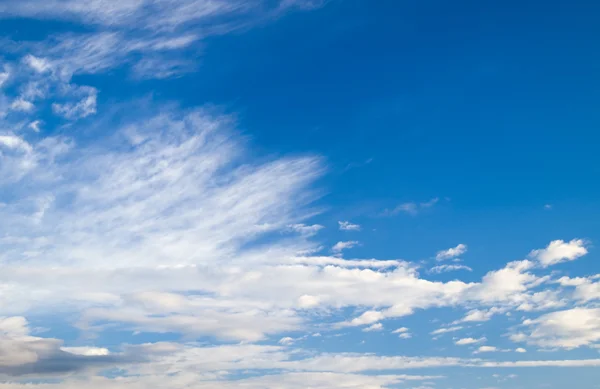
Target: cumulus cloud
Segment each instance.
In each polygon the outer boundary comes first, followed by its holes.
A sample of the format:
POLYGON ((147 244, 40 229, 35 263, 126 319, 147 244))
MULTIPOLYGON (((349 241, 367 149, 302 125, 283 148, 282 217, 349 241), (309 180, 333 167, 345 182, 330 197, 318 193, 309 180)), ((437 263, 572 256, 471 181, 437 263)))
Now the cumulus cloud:
POLYGON ((521 333, 515 334, 510 338, 514 341, 523 341, 529 344, 539 346, 545 348, 554 348, 573 349, 584 346, 590 346, 600 340, 600 309, 596 308, 580 308, 576 308, 544 314, 533 320, 529 319, 524 321, 523 325, 531 329, 528 333, 521 333))
POLYGON ((279 340, 279 344, 286 345, 292 345, 295 341, 295 339, 290 337, 285 337, 279 340))
POLYGON ((320 301, 320 298, 316 296, 307 295, 303 295, 299 297, 298 302, 299 307, 304 308, 312 308, 318 305, 320 301))
POLYGON ((358 241, 339 241, 341 242, 337 242, 332 248, 332 251, 338 253, 342 252, 344 250, 352 248, 360 244, 359 243, 358 241))
POLYGON ((352 320, 349 324, 357 326, 374 323, 379 321, 383 319, 384 317, 383 313, 376 311, 366 311, 368 312, 364 312, 361 316, 356 318, 352 320))
POLYGON ((544 267, 546 267, 567 261, 572 261, 582 256, 587 254, 586 242, 581 239, 574 239, 566 243, 564 240, 556 240, 551 242, 546 248, 534 250, 529 254, 531 258, 537 260, 544 267))
POLYGON ((486 338, 477 338, 479 339, 472 338, 468 337, 470 338, 463 338, 456 341, 455 342, 456 345, 468 345, 480 343, 486 341, 486 338))
POLYGON ((476 353, 495 352, 498 351, 498 348, 493 346, 480 346, 476 351, 476 353))
POLYGON ((503 269, 488 272, 483 278, 481 283, 472 288, 473 297, 489 303, 508 301, 514 298, 521 299, 524 292, 538 284, 539 280, 534 274, 527 272, 535 266, 532 262, 526 260, 510 262, 503 269))
POLYGON ((372 325, 363 329, 364 332, 368 332, 381 331, 383 330, 383 325, 380 323, 376 323, 372 325))
POLYGON ((583 302, 588 302, 596 300, 600 300, 600 281, 594 281, 600 278, 597 274, 596 276, 584 277, 571 278, 567 277, 562 277, 557 281, 561 286, 570 287, 576 287, 573 293, 573 297, 577 300, 583 302))
POLYGON ((436 260, 441 261, 454 258, 459 256, 467 252, 467 245, 463 244, 458 244, 456 247, 450 248, 446 250, 439 251, 436 255, 436 260))
POLYGON ((61 348, 62 341, 56 339, 31 336, 29 327, 25 317, 5 317, 0 319, 0 374, 12 376, 35 375, 51 375, 59 373, 63 374, 95 367, 107 367, 134 362, 123 355, 109 356, 108 352, 100 352, 100 348, 61 348))
POLYGON ((482 322, 489 321, 493 315, 501 313, 505 310, 494 307, 490 308, 492 309, 486 310, 480 310, 476 309, 468 312, 463 319, 462 319, 457 322, 482 322))

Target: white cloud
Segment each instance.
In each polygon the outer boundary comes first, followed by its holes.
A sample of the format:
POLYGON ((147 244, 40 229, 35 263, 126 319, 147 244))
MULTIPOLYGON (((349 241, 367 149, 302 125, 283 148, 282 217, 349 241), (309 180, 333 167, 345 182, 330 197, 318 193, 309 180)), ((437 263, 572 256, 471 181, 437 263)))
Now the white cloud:
MULTIPOLYGON (((272 305, 259 302, 267 296, 261 293, 254 300, 242 299, 244 284, 251 282, 257 288, 262 282, 259 278, 251 279, 249 269, 261 269, 261 265, 275 258, 291 262, 297 252, 316 247, 302 239, 285 239, 266 248, 264 252, 258 247, 241 252, 240 248, 265 233, 282 230, 304 215, 299 197, 310 201, 311 191, 305 188, 321 172, 316 158, 284 159, 258 166, 242 165, 237 169, 231 160, 240 154, 238 147, 227 134, 228 118, 214 118, 198 111, 180 119, 164 114, 148 119, 140 127, 125 125, 128 131, 115 134, 117 140, 136 132, 141 142, 128 148, 95 145, 85 152, 73 148, 58 164, 49 161, 38 168, 34 164, 28 169, 31 177, 27 196, 5 204, 0 211, 3 220, 12 222, 0 228, 5 243, 0 258, 8 269, 0 277, 0 284, 13 285, 9 291, 3 291, 0 301, 11 310, 31 309, 37 299, 26 296, 45 295, 44 304, 57 304, 65 307, 101 303, 105 307, 85 312, 85 320, 121 320, 137 330, 201 332, 237 339, 258 339, 266 332, 297 328, 301 321, 287 305, 278 313, 272 305), (200 284, 212 294, 227 295, 229 277, 239 297, 207 299, 190 298, 169 317, 157 317, 146 305, 140 310, 138 300, 128 298, 122 308, 106 308, 134 290, 196 290, 200 284), (38 200, 49 194, 54 194, 58 200, 44 212, 41 223, 33 223, 34 216, 39 215, 38 200), (129 279, 118 284, 107 281, 118 274, 129 279), (237 274, 231 272, 238 260, 246 269, 237 274), (69 208, 62 208, 64 196, 74 199, 69 208), (51 281, 50 274, 56 274, 61 282, 51 281), (237 328, 222 326, 219 322, 229 322, 237 328), (56 172, 60 179, 46 180, 56 172), (117 269, 132 268, 123 274, 117 269), (200 270, 209 265, 211 272, 200 270), (220 261, 223 267, 213 266, 220 261)), ((47 140, 31 145, 13 134, 0 137, 0 146, 36 161, 45 161, 49 152, 47 140)), ((281 288, 303 267, 284 267, 281 288)), ((291 302, 306 294, 296 284, 282 299, 289 299, 289 293, 295 294, 291 302)), ((304 297, 300 304, 313 304, 304 297)), ((313 272, 319 266, 306 268, 313 272)))
POLYGON ((28 125, 29 128, 38 133, 40 132, 40 125, 43 123, 39 120, 36 120, 32 122, 28 125))
POLYGON ((349 323, 352 325, 357 326, 375 323, 383 319, 384 315, 380 312, 376 311, 368 311, 363 313, 360 317, 354 319, 349 323))
POLYGON ((29 153, 33 151, 32 146, 26 141, 22 138, 12 134, 6 134, 4 135, 0 135, 0 146, 8 149, 19 150, 29 153))
POLYGON ((516 347, 515 352, 520 353, 526 353, 527 351, 526 349, 522 348, 517 348, 516 347))
POLYGON ((404 203, 399 205, 391 211, 389 212, 393 215, 403 212, 408 214, 415 215, 418 213, 418 204, 414 203, 415 202, 411 202, 409 203, 404 203))
POLYGON ((345 231, 359 231, 361 230, 361 226, 360 225, 351 223, 347 221, 338 221, 339 227, 340 230, 345 231))
POLYGON ((10 72, 5 68, 3 72, 0 72, 0 88, 3 87, 3 86, 10 77, 10 72))
POLYGON ((508 368, 519 367, 523 368, 527 367, 593 367, 600 366, 600 359, 584 359, 580 360, 552 360, 530 361, 519 361, 497 362, 486 362, 482 363, 481 367, 504 367, 508 368))
POLYGON ((0 317, 0 334, 4 336, 13 337, 26 337, 29 333, 29 329, 27 321, 24 317, 0 317))
POLYGON ((292 345, 295 341, 295 339, 290 337, 285 337, 279 340, 279 344, 281 344, 287 346, 292 345))
MULTIPOLYGON (((30 174, 42 164, 52 166, 55 158, 61 155, 70 146, 60 138, 49 137, 33 145, 23 138, 11 133, 0 134, 0 186, 13 184, 30 174)), ((54 174, 49 171, 40 172, 40 179, 48 179, 54 174)), ((26 201, 27 196, 23 196, 22 202, 26 201)), ((8 211, 11 207, 7 207, 4 211, 8 211)))
POLYGON ((459 256, 467 252, 467 245, 463 244, 458 244, 456 247, 450 248, 446 250, 439 251, 436 255, 436 260, 441 261, 454 258, 459 256))
POLYGON ((332 248, 332 251, 335 252, 339 253, 343 251, 344 250, 352 248, 360 244, 359 243, 358 241, 339 241, 341 242, 337 242, 332 248))
POLYGON ((319 302, 320 302, 320 298, 316 296, 307 295, 303 295, 299 297, 298 301, 298 305, 302 308, 312 308, 318 306, 319 302))
POLYGON ((39 74, 58 70, 64 76, 79 73, 94 73, 123 65, 130 65, 137 76, 155 78, 167 77, 193 69, 197 66, 189 57, 197 58, 202 49, 201 41, 207 37, 226 34, 275 19, 291 10, 309 10, 323 6, 325 2, 300 0, 272 2, 261 0, 252 1, 224 0, 205 1, 197 0, 182 0, 175 2, 168 0, 127 0, 116 3, 108 0, 89 0, 82 6, 78 0, 50 0, 46 1, 30 0, 5 0, 0 5, 0 18, 13 17, 68 21, 75 24, 74 32, 52 36, 42 44, 26 42, 21 47, 35 49, 35 55, 26 56, 24 62, 39 74), (81 33, 82 26, 90 32, 81 33))
MULTIPOLYGON (((16 121, 13 114, 6 119, 7 111, 19 112, 23 114, 30 114, 34 110, 43 115, 50 106, 55 114, 73 120, 91 115, 96 112, 97 90, 92 87, 74 84, 64 73, 61 67, 48 67, 46 62, 26 54, 22 61, 27 66, 18 66, 12 63, 11 76, 14 80, 19 82, 16 87, 7 91, 11 96, 0 96, 0 100, 13 100, 10 104, 0 102, 0 114, 7 122, 9 128, 22 128, 26 125, 22 118, 16 121), (27 63, 39 70, 32 72, 30 67, 27 63)), ((31 121, 28 127, 38 133, 42 121, 39 119, 31 121)))
POLYGON ((421 208, 430 208, 434 206, 439 202, 439 198, 435 197, 437 198, 432 198, 431 200, 419 204, 421 208))
POLYGON ((574 239, 566 243, 564 240, 557 240, 553 241, 544 249, 533 250, 529 255, 532 258, 538 261, 544 268, 559 263, 566 261, 572 261, 586 254, 587 254, 586 242, 581 239, 574 239))
POLYGON ((455 342, 456 345, 468 345, 480 343, 486 341, 486 338, 481 338, 477 339, 473 338, 463 338, 456 341, 455 342))
POLYGON ((428 201, 420 203, 412 202, 403 203, 395 207, 394 209, 385 211, 384 214, 390 216, 396 215, 400 213, 406 213, 410 215, 416 215, 422 211, 426 209, 431 208, 439 202, 439 198, 434 198, 428 201))
MULTIPOLYGON (((229 341, 258 341, 264 339, 269 335, 297 329, 301 327, 301 321, 294 313, 281 310, 261 311, 257 309, 252 310, 250 306, 237 307, 220 307, 218 301, 195 304, 191 301, 181 308, 169 310, 162 308, 137 310, 133 308, 109 309, 89 309, 85 312, 81 322, 83 324, 106 321, 117 322, 127 325, 132 331, 162 333, 172 332, 198 336, 206 335, 229 341), (170 312, 168 316, 157 316, 166 311, 170 312), (198 313, 192 312, 192 307, 197 307, 198 313)), ((220 304, 225 305, 226 301, 220 304)))
POLYGON ((451 265, 443 264, 445 265, 440 265, 433 267, 429 269, 429 273, 438 274, 442 273, 455 271, 460 270, 472 271, 473 270, 469 267, 464 265, 451 265))
POLYGON ((17 98, 19 99, 14 100, 12 104, 11 105, 11 109, 16 111, 25 112, 29 112, 33 110, 34 108, 34 104, 29 101, 25 100, 21 98, 17 98))
POLYGON ((456 326, 452 327, 440 328, 431 332, 432 335, 438 335, 446 333, 455 332, 460 330, 464 328, 461 326, 456 326))
POLYGON ((394 334, 396 334, 405 333, 409 331, 409 328, 405 327, 402 327, 395 330, 391 332, 394 334))
POLYGON ((476 353, 480 353, 495 352, 499 351, 497 347, 491 346, 481 346, 477 349, 476 353))
POLYGON ((600 341, 600 308, 574 308, 568 310, 558 311, 542 315, 536 319, 523 321, 523 325, 529 327, 531 330, 529 334, 516 335, 511 338, 515 341, 524 341, 528 344, 535 345, 546 348, 555 348, 572 349, 584 346, 589 346, 596 342, 600 341))
POLYGON ((74 372, 95 366, 106 367, 120 363, 125 363, 126 359, 119 356, 110 357, 107 352, 101 352, 102 349, 94 348, 61 348, 62 342, 57 339, 35 337, 30 335, 30 330, 26 319, 22 317, 5 317, 0 319, 0 374, 14 376, 37 374, 50 374, 74 372))
POLYGON ((30 54, 24 57, 23 62, 38 73, 43 73, 48 71, 51 70, 52 66, 46 59, 42 58, 35 57, 35 56, 30 54))
POLYGON ((408 333, 403 333, 399 335, 399 338, 404 339, 408 339, 412 338, 412 334, 408 333))
POLYGON ((502 269, 489 272, 483 277, 481 284, 475 286, 469 291, 473 294, 472 298, 488 303, 518 301, 524 299, 523 293, 534 286, 538 284, 539 280, 536 276, 526 271, 533 268, 534 264, 529 261, 526 260, 510 262, 502 269))
POLYGON ((505 310, 494 307, 490 308, 492 309, 486 310, 480 310, 476 309, 468 312, 463 319, 459 320, 459 322, 482 322, 489 321, 493 315, 505 312, 503 311, 505 310))
POLYGON ((95 88, 87 87, 79 89, 85 94, 78 102, 70 102, 61 104, 57 103, 52 104, 53 112, 58 115, 70 120, 81 119, 96 113, 97 99, 97 91, 95 88))
POLYGON ((589 302, 595 300, 600 300, 600 281, 593 281, 599 277, 597 276, 593 276, 589 277, 580 277, 574 278, 564 277, 560 278, 557 282, 562 286, 571 286, 575 287, 575 291, 573 293, 573 297, 577 300, 583 302, 589 302))
POLYGON ((364 332, 368 332, 381 331, 383 330, 383 325, 380 323, 375 323, 368 327, 363 329, 364 332))
POLYGON ((91 347, 61 347, 61 350, 75 355, 90 356, 105 356, 110 354, 109 350, 105 348, 91 347))
MULTIPOLYGON (((344 374, 328 372, 292 372, 271 374, 258 377, 249 377, 236 380, 225 380, 220 377, 218 372, 202 375, 188 371, 173 375, 156 375, 148 374, 136 377, 119 377, 119 379, 96 377, 86 382, 86 387, 93 389, 158 389, 176 387, 188 387, 192 389, 235 389, 241 386, 248 389, 276 388, 281 389, 302 389, 307 387, 316 388, 335 388, 340 387, 352 389, 374 388, 372 389, 389 388, 403 382, 416 379, 409 376, 397 375, 344 374)), ((48 383, 35 384, 37 389, 76 389, 81 388, 81 379, 72 378, 62 382, 60 385, 48 383)), ((28 384, 14 383, 0 384, 0 389, 16 389, 29 388, 28 384)))
POLYGON ((349 260, 337 257, 311 256, 313 257, 301 256, 297 256, 290 259, 294 264, 298 264, 318 266, 326 266, 330 265, 342 268, 359 268, 382 269, 389 269, 401 267, 411 267, 407 262, 395 260, 381 260, 373 259, 353 260, 349 260))
POLYGON ((307 236, 312 236, 316 234, 321 230, 325 227, 324 226, 316 224, 312 225, 298 224, 294 224, 289 226, 290 230, 294 231, 302 235, 307 236))

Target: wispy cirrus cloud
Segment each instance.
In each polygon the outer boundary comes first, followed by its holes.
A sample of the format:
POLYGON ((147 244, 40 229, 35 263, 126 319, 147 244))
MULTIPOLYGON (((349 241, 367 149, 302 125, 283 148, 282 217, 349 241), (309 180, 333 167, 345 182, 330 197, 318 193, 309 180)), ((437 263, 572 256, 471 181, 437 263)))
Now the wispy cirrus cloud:
POLYGON ((187 59, 191 56, 197 57, 202 49, 200 42, 208 36, 220 35, 246 28, 278 18, 290 10, 310 10, 323 6, 326 1, 306 0, 285 0, 273 2, 261 0, 127 0, 116 3, 109 0, 94 0, 84 3, 74 0, 61 1, 17 0, 8 0, 0 3, 0 17, 17 17, 30 19, 67 21, 88 27, 91 32, 80 33, 76 27, 72 32, 52 36, 48 41, 23 45, 36 56, 28 57, 30 65, 42 73, 53 67, 60 68, 64 77, 80 73, 96 73, 110 68, 129 65, 136 76, 146 78, 163 78, 195 69, 196 61, 187 59))
POLYGON ((386 216, 394 216, 403 213, 411 215, 416 215, 425 210, 433 207, 439 202, 439 198, 434 198, 428 201, 419 203, 415 202, 408 202, 400 204, 394 208, 385 210, 383 214, 386 216))
POLYGON ((439 274, 442 273, 455 271, 462 270, 471 271, 473 270, 469 267, 464 265, 450 265, 444 264, 446 265, 441 265, 435 266, 430 269, 429 268, 429 273, 439 274))
POLYGON ((354 224, 348 221, 338 221, 339 229, 343 231, 359 231, 361 230, 361 226, 357 224, 354 224))
POLYGON ((439 335, 447 333, 459 331, 463 329, 465 327, 459 326, 455 326, 453 327, 448 327, 440 328, 431 332, 432 335, 439 335))

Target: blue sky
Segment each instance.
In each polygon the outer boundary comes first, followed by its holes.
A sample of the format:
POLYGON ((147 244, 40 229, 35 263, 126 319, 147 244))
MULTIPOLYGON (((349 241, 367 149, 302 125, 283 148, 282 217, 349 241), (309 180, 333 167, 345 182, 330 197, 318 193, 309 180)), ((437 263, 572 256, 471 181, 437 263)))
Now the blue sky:
POLYGON ((4 0, 0 10, 0 389, 106 388, 110 389, 217 388, 474 389, 563 388, 574 383, 581 389, 600 389, 600 268, 597 250, 600 210, 598 135, 600 90, 597 16, 600 6, 591 2, 419 2, 340 0, 4 0))

